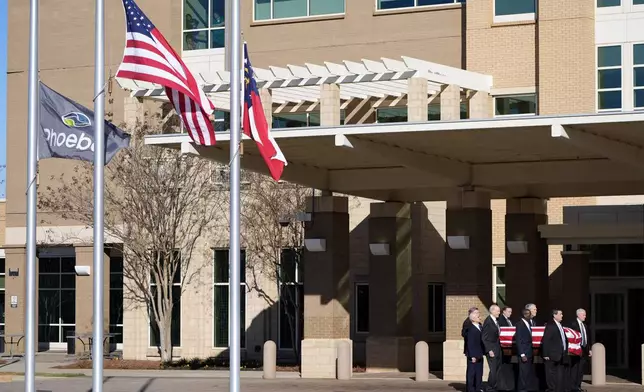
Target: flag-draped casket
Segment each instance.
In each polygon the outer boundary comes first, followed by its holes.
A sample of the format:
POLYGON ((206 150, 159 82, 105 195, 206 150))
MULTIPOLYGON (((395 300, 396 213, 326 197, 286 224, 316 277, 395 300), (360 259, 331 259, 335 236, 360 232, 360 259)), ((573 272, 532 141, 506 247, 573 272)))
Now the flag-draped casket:
MULTIPOLYGON (((568 353, 571 355, 581 356, 582 352, 581 345, 581 333, 569 328, 563 327, 568 341, 568 353)), ((500 342, 503 349, 512 349, 514 344, 514 336, 516 331, 516 327, 500 327, 501 332, 500 335, 500 342)), ((546 327, 533 327, 532 330, 533 348, 538 349, 541 345, 541 341, 546 327)))

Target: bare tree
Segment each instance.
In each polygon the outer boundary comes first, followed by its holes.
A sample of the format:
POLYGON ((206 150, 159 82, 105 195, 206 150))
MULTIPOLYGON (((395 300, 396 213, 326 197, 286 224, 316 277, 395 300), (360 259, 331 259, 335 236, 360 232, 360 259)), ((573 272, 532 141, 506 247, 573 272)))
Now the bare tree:
POLYGON ((266 176, 255 174, 248 174, 250 182, 244 192, 241 211, 242 238, 247 250, 246 267, 250 276, 247 280, 248 290, 256 292, 270 306, 279 305, 286 316, 295 358, 299 358, 299 346, 297 329, 299 325, 298 319, 301 315, 303 305, 300 299, 302 295, 302 280, 300 276, 304 230, 302 223, 298 222, 297 215, 305 210, 306 197, 314 194, 312 189, 289 183, 278 183, 266 176), (275 290, 269 288, 272 283, 275 290))
MULTIPOLYGON (((207 160, 156 147, 145 146, 142 140, 143 135, 158 132, 163 126, 157 119, 146 116, 146 121, 130 130, 133 134, 131 147, 118 154, 105 168, 105 236, 121 243, 124 259, 124 300, 148 308, 151 324, 159 329, 159 351, 162 361, 172 360, 171 326, 173 309, 180 293, 189 290, 190 283, 206 263, 199 264, 196 252, 202 251, 204 238, 212 232, 218 224, 225 223, 222 205, 227 201, 227 194, 211 180, 211 163, 207 160), (172 291, 178 287, 181 292, 172 291)), ((89 227, 93 225, 93 195, 92 166, 84 162, 79 162, 72 173, 64 173, 57 178, 51 178, 53 184, 39 191, 39 209, 52 212, 65 219, 75 220, 89 227)))

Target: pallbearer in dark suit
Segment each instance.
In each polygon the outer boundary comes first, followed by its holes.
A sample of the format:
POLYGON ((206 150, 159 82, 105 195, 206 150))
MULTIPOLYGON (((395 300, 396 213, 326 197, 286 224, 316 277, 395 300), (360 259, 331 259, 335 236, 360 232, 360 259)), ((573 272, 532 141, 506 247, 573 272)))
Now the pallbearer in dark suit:
POLYGON ((576 318, 573 322, 569 323, 569 328, 578 331, 582 337, 581 343, 582 353, 582 357, 572 356, 570 357, 571 361, 569 376, 569 391, 574 392, 582 391, 581 385, 582 383, 584 371, 588 358, 592 356, 591 346, 592 346, 589 329, 585 323, 586 316, 586 312, 583 308, 576 311, 576 318))
POLYGON ((568 342, 561 323, 563 319, 563 314, 561 310, 557 309, 552 311, 553 319, 546 324, 541 344, 542 356, 544 360, 547 389, 548 392, 566 392, 567 386, 566 380, 567 372, 567 366, 569 365, 568 346, 568 342))
POLYGON ((482 329, 478 312, 474 312, 470 314, 470 320, 473 324, 468 328, 467 337, 467 345, 466 349, 467 361, 467 392, 477 392, 481 391, 482 384, 483 366, 484 348, 482 340, 482 329))
POLYGON ((502 327, 510 327, 514 326, 510 319, 512 314, 512 308, 507 306, 502 308, 501 316, 498 319, 498 324, 502 327))
POLYGON ((490 306, 489 311, 490 315, 485 319, 482 330, 482 339, 489 368, 489 375, 487 385, 487 392, 496 392, 498 375, 502 355, 500 343, 500 328, 497 320, 500 314, 500 309, 498 305, 494 304, 490 306))
POLYGON ((530 323, 531 313, 529 309, 524 309, 522 312, 524 317, 516 324, 515 341, 517 350, 517 354, 519 358, 519 369, 517 391, 522 392, 534 391, 538 390, 538 384, 536 381, 533 364, 533 357, 532 334, 530 323))
POLYGON ((464 345, 463 354, 466 355, 467 349, 467 336, 469 328, 471 325, 470 315, 475 312, 476 312, 478 315, 479 311, 477 307, 473 307, 468 310, 468 316, 464 321, 462 327, 462 332, 461 334, 464 340, 464 345))

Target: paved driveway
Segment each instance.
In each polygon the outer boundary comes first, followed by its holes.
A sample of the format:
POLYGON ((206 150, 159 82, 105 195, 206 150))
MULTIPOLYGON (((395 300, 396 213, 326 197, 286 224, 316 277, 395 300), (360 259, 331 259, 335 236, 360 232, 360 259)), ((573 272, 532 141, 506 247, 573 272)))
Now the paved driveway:
MULTIPOLYGON (((417 383, 411 380, 369 379, 345 381, 329 380, 311 380, 289 379, 275 380, 241 379, 242 392, 295 392, 310 391, 343 392, 360 392, 425 391, 448 392, 463 391, 463 385, 459 383, 450 383, 437 380, 423 383, 417 383)), ((182 378, 116 377, 108 377, 104 384, 103 392, 174 392, 179 391, 202 392, 227 392, 229 388, 227 379, 182 378)), ((37 379, 37 390, 42 392, 46 391, 57 392, 87 392, 91 390, 91 378, 83 377, 62 379, 37 379)), ((589 392, 632 392, 644 390, 641 386, 612 385, 601 388, 588 387, 589 392)), ((0 384, 0 392, 24 392, 24 382, 19 382, 0 384)))

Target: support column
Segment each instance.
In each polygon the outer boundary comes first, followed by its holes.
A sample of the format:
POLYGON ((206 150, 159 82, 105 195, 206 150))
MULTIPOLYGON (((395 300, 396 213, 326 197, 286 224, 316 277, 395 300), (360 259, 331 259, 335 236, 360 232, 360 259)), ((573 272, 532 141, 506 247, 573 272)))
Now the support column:
POLYGON ((441 91, 440 95, 440 99, 441 121, 456 121, 460 120, 460 87, 457 85, 448 85, 441 91))
POLYGON ((484 317, 487 308, 492 301, 492 217, 489 193, 475 191, 462 191, 447 201, 446 222, 447 243, 445 249, 446 333, 446 338, 443 351, 444 365, 444 380, 461 381, 465 379, 466 369, 466 359, 463 353, 463 340, 461 336, 462 323, 468 315, 468 309, 477 305, 484 317))
POLYGON ((386 249, 370 249, 369 258, 369 288, 371 286, 369 307, 370 329, 366 344, 366 363, 368 372, 398 371, 405 372, 414 371, 414 341, 412 329, 412 314, 413 293, 411 247, 412 224, 411 219, 411 205, 404 203, 372 203, 370 207, 369 226, 369 244, 387 244, 388 254, 373 254, 386 249))
POLYGON ((426 78, 416 77, 408 79, 407 110, 408 122, 426 122, 428 118, 428 87, 426 78))
POLYGON ((339 126, 341 122, 341 109, 340 86, 336 84, 321 84, 320 99, 320 126, 339 126))
POLYGON ((546 200, 535 198, 518 198, 506 200, 505 233, 505 254, 506 304, 515 309, 515 314, 527 304, 532 303, 543 309, 542 315, 546 315, 549 303, 548 250, 547 241, 540 236, 538 226, 548 224, 547 205, 546 200))
MULTIPOLYGON (((76 276, 76 288, 75 292, 76 300, 75 325, 75 334, 92 333, 93 329, 93 302, 90 300, 93 296, 93 277, 94 273, 93 264, 93 246, 75 246, 76 266, 90 266, 90 276, 76 276)), ((104 296, 104 332, 109 332, 109 297, 110 260, 108 252, 104 252, 104 262, 103 266, 104 282, 103 288, 104 296)), ((76 344, 76 354, 82 353, 82 350, 89 350, 89 346, 84 348, 82 345, 76 344)))
POLYGON ((478 91, 470 98, 468 103, 469 109, 469 119, 480 119, 489 118, 493 117, 493 105, 492 98, 487 92, 478 91))
MULTIPOLYGON (((5 302, 4 306, 5 312, 4 318, 5 322, 4 334, 25 334, 25 328, 26 281, 26 248, 22 247, 16 247, 14 248, 5 248, 5 302), (11 307, 11 299, 14 295, 17 299, 17 303, 16 307, 11 307), (12 275, 17 273, 17 276, 12 275)), ((36 341, 38 341, 38 330, 37 326, 38 320, 37 316, 38 312, 36 307, 36 316, 35 320, 36 326, 35 330, 36 336, 36 341)), ((24 353, 24 338, 20 344, 16 352, 24 353)), ((10 347, 5 346, 6 353, 10 347)), ((39 301, 36 298, 36 306, 39 301)))
POLYGON ((348 201, 346 197, 332 196, 308 197, 307 204, 307 212, 311 214, 311 220, 305 223, 305 249, 303 257, 304 269, 304 337, 301 350, 301 370, 302 378, 335 378, 336 372, 337 346, 339 342, 346 341, 350 343, 350 324, 349 301, 351 297, 351 286, 349 272, 349 224, 348 201))
POLYGON ((262 103, 264 109, 264 113, 269 129, 272 128, 272 116, 273 112, 272 107, 272 93, 270 89, 263 88, 259 90, 260 94, 260 99, 262 103))
POLYGON ((589 265, 591 253, 584 251, 563 251, 561 253, 563 262, 561 267, 563 271, 563 279, 566 288, 565 293, 566 295, 562 297, 562 303, 558 305, 561 307, 564 314, 564 320, 574 320, 576 309, 582 308, 589 312, 589 265))

